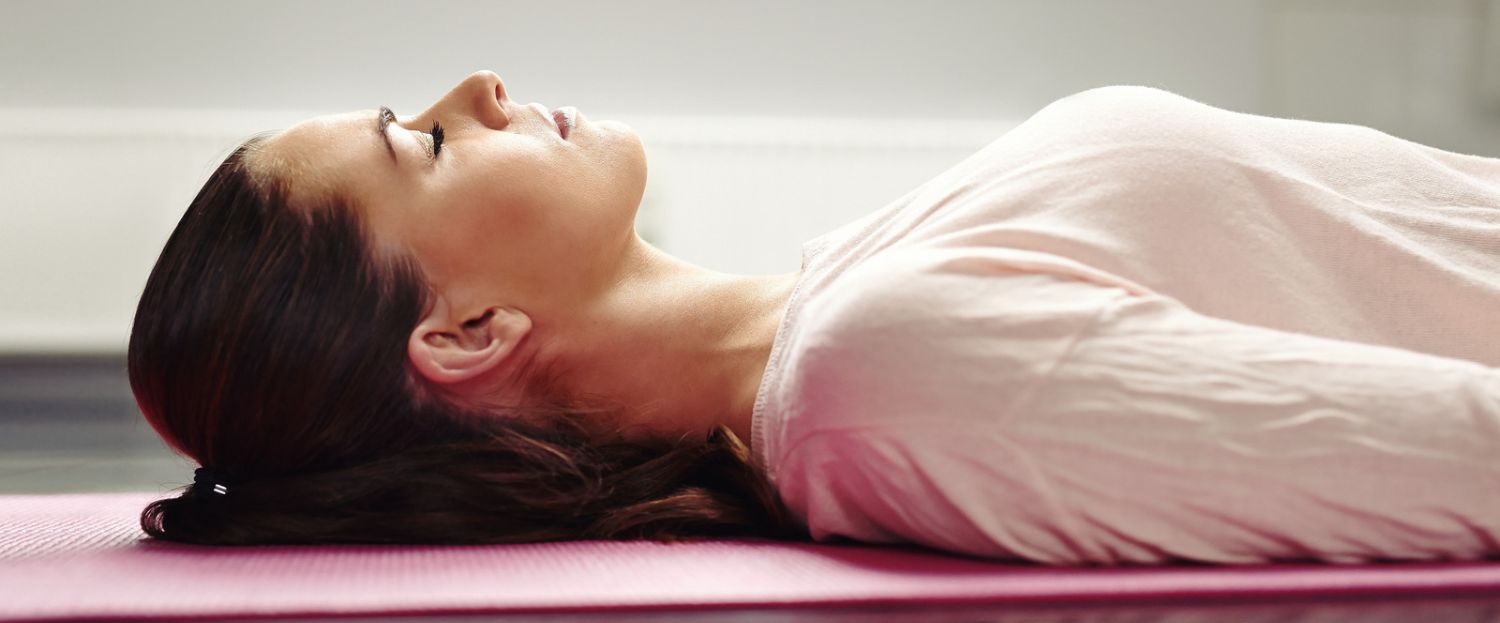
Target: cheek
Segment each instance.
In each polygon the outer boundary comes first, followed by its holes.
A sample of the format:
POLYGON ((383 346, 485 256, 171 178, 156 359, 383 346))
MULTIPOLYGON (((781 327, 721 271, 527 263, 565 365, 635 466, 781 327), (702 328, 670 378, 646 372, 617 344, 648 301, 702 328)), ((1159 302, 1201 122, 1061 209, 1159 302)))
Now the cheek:
POLYGON ((596 213, 611 202, 609 184, 598 184, 601 172, 587 161, 551 152, 548 147, 508 139, 505 143, 476 146, 460 161, 455 159, 441 185, 428 194, 452 223, 441 228, 454 246, 490 257, 490 267, 497 261, 516 266, 578 252, 580 245, 589 245, 597 227, 609 217, 596 213))
POLYGON ((532 226, 524 216, 501 205, 500 198, 474 192, 430 192, 405 204, 397 217, 380 224, 381 236, 394 241, 412 251, 436 285, 472 280, 473 276, 490 270, 514 251, 514 241, 525 237, 532 226))

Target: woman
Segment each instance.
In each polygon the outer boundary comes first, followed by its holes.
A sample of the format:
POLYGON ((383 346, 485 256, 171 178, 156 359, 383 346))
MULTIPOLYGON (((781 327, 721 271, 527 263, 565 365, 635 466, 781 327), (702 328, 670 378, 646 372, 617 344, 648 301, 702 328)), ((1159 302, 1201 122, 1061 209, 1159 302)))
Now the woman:
POLYGON ((142 526, 156 537, 201 543, 510 542, 579 538, 734 536, 917 543, 971 555, 1062 564, 1479 558, 1500 552, 1500 281, 1500 161, 1434 150, 1366 128, 1225 112, 1157 89, 1109 86, 1059 100, 969 158, 881 209, 805 243, 799 272, 753 278, 706 271, 652 249, 631 228, 646 177, 643 150, 628 126, 513 102, 495 73, 477 72, 417 116, 365 111, 315 119, 242 146, 211 177, 171 236, 140 300, 130 344, 130 378, 144 414, 168 443, 204 465, 191 489, 145 509, 142 526))

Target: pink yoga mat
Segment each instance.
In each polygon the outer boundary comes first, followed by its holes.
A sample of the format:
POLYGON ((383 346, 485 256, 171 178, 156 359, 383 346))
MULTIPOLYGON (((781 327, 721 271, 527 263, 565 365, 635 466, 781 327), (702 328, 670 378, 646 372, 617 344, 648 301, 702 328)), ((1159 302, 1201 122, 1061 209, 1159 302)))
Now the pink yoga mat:
POLYGON ((587 541, 497 546, 346 546, 223 548, 175 545, 148 540, 136 525, 138 512, 156 493, 0 496, 0 621, 125 618, 389 615, 715 608, 886 605, 1169 603, 1341 597, 1500 596, 1500 563, 1459 563, 1065 568, 976 560, 908 547, 785 543, 759 540, 723 540, 693 543, 587 541))

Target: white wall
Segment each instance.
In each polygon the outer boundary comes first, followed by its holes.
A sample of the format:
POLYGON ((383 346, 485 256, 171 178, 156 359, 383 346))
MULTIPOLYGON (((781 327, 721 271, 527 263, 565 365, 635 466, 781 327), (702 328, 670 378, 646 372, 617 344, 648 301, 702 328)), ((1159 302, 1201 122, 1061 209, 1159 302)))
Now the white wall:
POLYGON ((1174 85, 1221 105, 1255 105, 1260 87, 1242 77, 1257 72, 1259 3, 1254 0, 910 0, 728 0, 382 1, 130 2, 49 0, 0 4, 1 106, 343 110, 386 104, 397 110, 415 110, 473 69, 491 68, 505 77, 513 98, 625 114, 714 114, 758 116, 851 115, 858 117, 1006 117, 1025 114, 1061 95, 1105 82, 1126 81, 1174 85))
POLYGON ((651 173, 637 228, 666 251, 717 270, 762 274, 796 269, 799 242, 880 206, 975 150, 1052 99, 1084 88, 1113 83, 1151 84, 1226 108, 1268 114, 1361 123, 1454 151, 1500 156, 1500 99, 1495 96, 1498 0, 1138 0, 719 2, 447 2, 7 2, 0 9, 0 266, 0 352, 122 351, 136 297, 165 237, 212 166, 246 135, 322 113, 387 104, 399 111, 416 111, 475 68, 497 70, 516 100, 580 106, 593 118, 617 118, 637 128, 646 143, 651 173))
POLYGON ((1267 11, 1263 102, 1265 114, 1357 123, 1454 151, 1500 157, 1500 91, 1490 93, 1500 75, 1500 0, 1277 0, 1267 11))

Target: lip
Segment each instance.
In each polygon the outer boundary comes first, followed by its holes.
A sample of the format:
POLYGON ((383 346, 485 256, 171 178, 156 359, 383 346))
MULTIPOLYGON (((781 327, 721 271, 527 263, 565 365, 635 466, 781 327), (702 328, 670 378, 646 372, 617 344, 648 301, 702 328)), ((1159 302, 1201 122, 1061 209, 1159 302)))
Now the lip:
POLYGON ((527 107, 537 110, 542 117, 548 121, 561 138, 566 140, 569 129, 565 127, 565 123, 561 119, 560 110, 550 110, 546 107, 538 103, 532 103, 527 107))
POLYGON ((569 138, 579 123, 580 115, 576 108, 569 106, 564 106, 552 111, 551 115, 554 125, 558 127, 561 136, 565 141, 569 138))

